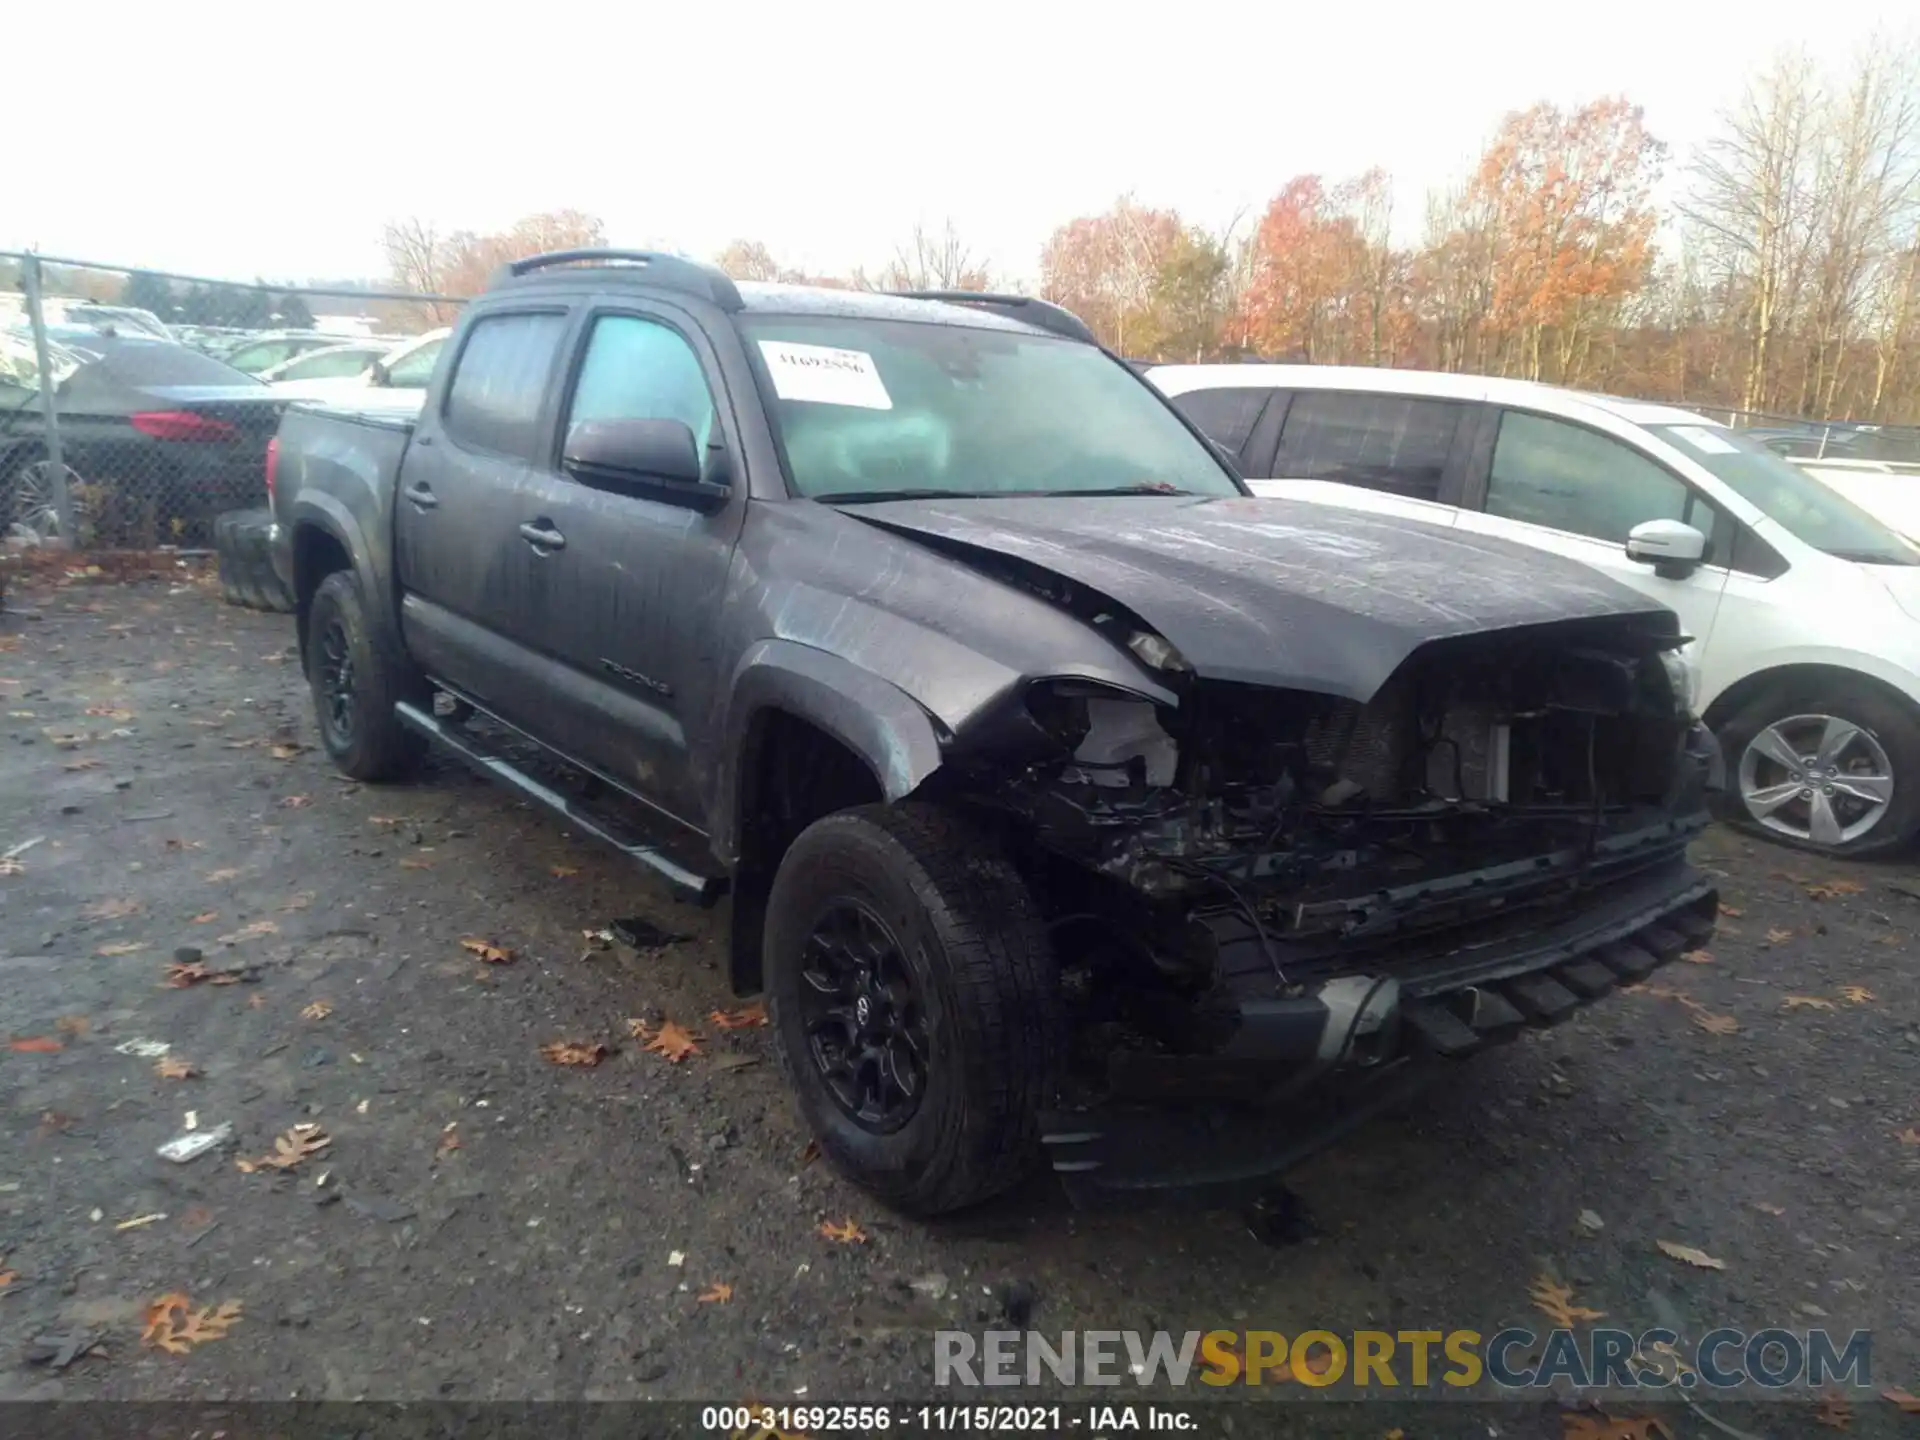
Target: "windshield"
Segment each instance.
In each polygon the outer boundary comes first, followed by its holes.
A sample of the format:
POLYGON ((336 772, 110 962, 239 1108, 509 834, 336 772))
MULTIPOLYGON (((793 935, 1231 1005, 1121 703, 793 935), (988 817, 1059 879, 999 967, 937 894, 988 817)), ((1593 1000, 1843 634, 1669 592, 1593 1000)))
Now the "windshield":
POLYGON ((908 491, 967 497, 1125 491, 1225 496, 1243 493, 1223 464, 1141 380, 1097 348, 1068 340, 989 329, 854 317, 764 316, 742 322, 793 485, 799 494, 850 502, 908 491))
POLYGON ((1704 425, 1651 425, 1651 431, 1697 461, 1734 491, 1801 541, 1832 556, 1864 564, 1920 565, 1920 549, 1819 480, 1765 447, 1730 429, 1704 425))

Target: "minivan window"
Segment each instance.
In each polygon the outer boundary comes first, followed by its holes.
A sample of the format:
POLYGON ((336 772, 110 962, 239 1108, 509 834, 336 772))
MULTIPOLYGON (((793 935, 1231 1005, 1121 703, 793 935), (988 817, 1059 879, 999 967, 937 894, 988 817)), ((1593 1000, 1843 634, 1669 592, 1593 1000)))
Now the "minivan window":
POLYGON ((1248 440, 1272 392, 1268 388, 1233 387, 1195 390, 1171 398, 1173 405, 1207 436, 1229 452, 1237 455, 1248 440))
POLYGON ((1704 423, 1696 425, 1653 425, 1648 430, 1697 462, 1800 541, 1837 558, 1868 564, 1911 566, 1920 563, 1920 549, 1813 476, 1736 431, 1704 423))
POLYGON ((476 321, 468 331, 445 398, 443 423, 449 437, 463 446, 513 458, 536 459, 538 421, 552 367, 566 328, 566 317, 558 313, 488 315, 476 321))
POLYGON ((1484 509, 1490 515, 1624 544, 1634 526, 1657 519, 1684 520, 1713 541, 1717 513, 1672 471, 1625 443, 1586 426, 1521 410, 1502 413, 1484 509))
POLYGON ((765 314, 747 317, 741 325, 795 492, 845 503, 917 490, 954 498, 1126 491, 1230 496, 1245 493, 1220 457, 1190 430, 1147 382, 1095 346, 1024 331, 863 317, 765 314))
POLYGON ((1427 501, 1438 500, 1447 459, 1465 407, 1462 403, 1379 394, 1308 391, 1296 395, 1286 417, 1271 473, 1278 478, 1334 481, 1427 501))

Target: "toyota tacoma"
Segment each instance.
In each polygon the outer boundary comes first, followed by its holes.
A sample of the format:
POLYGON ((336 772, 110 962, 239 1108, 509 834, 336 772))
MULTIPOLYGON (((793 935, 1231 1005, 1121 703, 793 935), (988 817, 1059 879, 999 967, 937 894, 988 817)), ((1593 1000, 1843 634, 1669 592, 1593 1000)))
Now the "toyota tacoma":
POLYGON ((685 899, 731 903, 730 981, 741 994, 765 992, 779 1054, 821 1151, 854 1181, 909 1214, 947 1212, 1004 1190, 1043 1154, 1082 1202, 1173 1193, 1240 1198, 1462 1057, 1636 981, 1711 935, 1717 892, 1685 856, 1720 777, 1719 751, 1689 709, 1685 639, 1672 613, 1572 561, 1416 521, 1253 497, 1218 451, 1070 313, 1034 298, 963 293, 871 294, 745 282, 666 254, 593 250, 512 262, 463 315, 417 414, 293 407, 271 453, 276 562, 290 586, 324 748, 354 778, 399 779, 431 747, 457 756, 653 871, 685 899))

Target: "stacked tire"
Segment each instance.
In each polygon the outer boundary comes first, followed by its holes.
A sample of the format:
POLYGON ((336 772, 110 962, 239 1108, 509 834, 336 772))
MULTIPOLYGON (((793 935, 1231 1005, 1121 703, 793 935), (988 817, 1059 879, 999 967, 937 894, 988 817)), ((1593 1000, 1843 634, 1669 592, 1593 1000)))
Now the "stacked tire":
POLYGON ((294 596, 277 574, 272 563, 269 539, 272 523, 271 510, 264 508, 226 512, 217 517, 213 533, 223 598, 232 605, 287 614, 295 609, 294 596))

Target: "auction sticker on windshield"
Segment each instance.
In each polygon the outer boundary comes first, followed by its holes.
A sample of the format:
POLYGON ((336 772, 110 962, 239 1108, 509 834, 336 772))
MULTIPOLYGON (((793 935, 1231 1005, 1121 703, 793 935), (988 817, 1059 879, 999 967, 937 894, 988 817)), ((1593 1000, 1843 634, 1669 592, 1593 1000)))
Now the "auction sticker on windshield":
POLYGON ((762 340, 759 344, 777 395, 785 400, 890 411, 892 402, 870 353, 827 346, 762 340))

